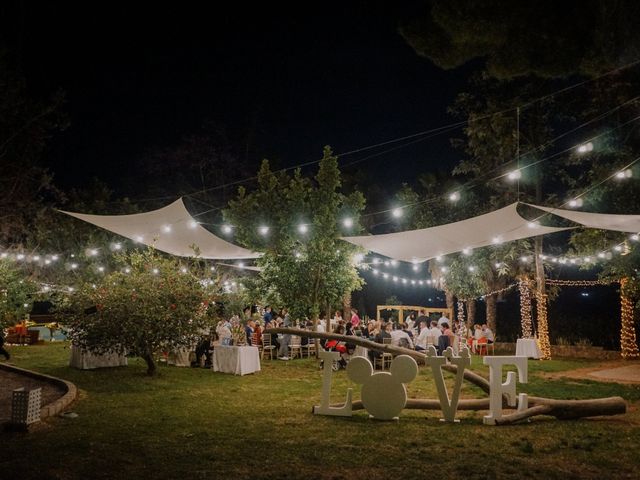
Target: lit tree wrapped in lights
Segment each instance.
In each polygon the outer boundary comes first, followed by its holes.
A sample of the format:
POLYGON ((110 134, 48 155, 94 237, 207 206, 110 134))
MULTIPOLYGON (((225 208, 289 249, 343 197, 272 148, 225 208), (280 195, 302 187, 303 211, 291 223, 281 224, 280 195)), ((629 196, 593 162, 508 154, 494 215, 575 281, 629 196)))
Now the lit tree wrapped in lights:
POLYGON ((338 239, 344 232, 344 218, 350 218, 349 234, 357 233, 360 229, 357 217, 364 207, 365 199, 359 191, 346 195, 341 192, 341 179, 337 158, 326 146, 315 178, 303 177, 299 168, 291 176, 283 172, 272 172, 267 161, 263 162, 258 175, 258 185, 255 191, 247 192, 243 186, 239 188, 237 197, 229 202, 229 208, 224 211, 225 222, 234 226, 237 240, 242 246, 265 253, 256 261, 262 269, 252 288, 257 298, 273 304, 288 307, 295 318, 307 317, 317 320, 321 307, 341 305, 345 296, 362 285, 354 260, 358 251, 355 247, 338 239), (260 226, 268 227, 268 231, 260 230, 260 226), (300 224, 308 228, 301 229, 300 224))
POLYGON ((634 304, 628 295, 630 287, 628 278, 622 278, 621 283, 621 354, 624 359, 635 359, 640 357, 640 353, 638 347, 635 329, 634 314, 634 304))

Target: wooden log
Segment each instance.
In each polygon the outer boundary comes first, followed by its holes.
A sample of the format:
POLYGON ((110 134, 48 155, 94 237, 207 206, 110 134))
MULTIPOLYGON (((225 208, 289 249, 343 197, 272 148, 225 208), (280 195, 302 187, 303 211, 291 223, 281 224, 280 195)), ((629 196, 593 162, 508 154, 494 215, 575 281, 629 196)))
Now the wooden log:
MULTIPOLYGON (((332 339, 361 346, 368 349, 395 355, 408 355, 415 359, 418 363, 425 362, 426 355, 421 352, 388 344, 382 344, 355 336, 351 336, 289 328, 274 328, 269 330, 265 333, 278 333, 315 338, 331 340, 332 339)), ((488 394, 490 390, 489 382, 485 378, 465 368, 464 373, 464 379, 477 386, 488 394)), ((442 369, 453 373, 457 373, 457 366, 453 365, 444 365, 442 369)))

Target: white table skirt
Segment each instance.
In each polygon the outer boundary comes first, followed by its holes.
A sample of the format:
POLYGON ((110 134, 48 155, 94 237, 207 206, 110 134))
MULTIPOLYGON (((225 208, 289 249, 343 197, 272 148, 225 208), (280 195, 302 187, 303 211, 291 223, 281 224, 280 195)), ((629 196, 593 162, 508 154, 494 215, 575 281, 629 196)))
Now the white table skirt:
POLYGON ((529 358, 538 359, 542 356, 538 346, 536 339, 518 339, 516 345, 516 356, 525 356, 529 358))
POLYGON ((109 353, 101 355, 95 354, 72 345, 71 350, 70 366, 79 369, 92 369, 113 367, 126 366, 128 365, 127 357, 116 353, 109 353))
POLYGON ((170 365, 174 365, 178 367, 190 367, 190 354, 193 349, 180 349, 182 350, 177 350, 169 353, 167 363, 170 365))
POLYGON ((256 372, 261 370, 258 347, 252 346, 227 346, 219 345, 214 347, 213 358, 213 370, 237 375, 244 375, 256 372))

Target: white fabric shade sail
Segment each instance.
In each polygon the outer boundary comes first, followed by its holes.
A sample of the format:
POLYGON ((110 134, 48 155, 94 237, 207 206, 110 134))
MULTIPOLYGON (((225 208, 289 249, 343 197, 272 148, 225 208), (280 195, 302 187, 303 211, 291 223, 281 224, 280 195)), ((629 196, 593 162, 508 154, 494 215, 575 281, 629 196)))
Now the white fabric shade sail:
POLYGON ((568 228, 548 227, 531 223, 517 213, 517 202, 508 206, 489 213, 457 222, 428 228, 387 234, 364 236, 343 237, 343 240, 379 254, 395 259, 413 262, 422 262, 443 255, 460 252, 467 248, 476 248, 562 231, 568 228))
POLYGON ((640 215, 605 214, 562 209, 526 204, 527 205, 566 219, 587 227, 591 228, 633 233, 640 233, 640 215))
POLYGON ((61 212, 123 236, 139 243, 154 247, 161 251, 178 256, 187 257, 195 256, 192 244, 198 247, 201 258, 210 259, 223 259, 227 260, 256 258, 261 255, 231 243, 214 235, 196 222, 186 209, 182 197, 171 204, 157 210, 143 213, 127 215, 95 215, 70 212, 60 210, 61 212))

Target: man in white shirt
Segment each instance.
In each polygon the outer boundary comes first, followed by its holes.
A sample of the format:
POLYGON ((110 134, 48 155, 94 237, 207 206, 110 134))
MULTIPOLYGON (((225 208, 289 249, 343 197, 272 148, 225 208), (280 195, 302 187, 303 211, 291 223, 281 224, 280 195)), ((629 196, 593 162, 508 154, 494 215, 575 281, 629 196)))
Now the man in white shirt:
POLYGON ((439 325, 436 321, 432 321, 431 324, 429 331, 430 332, 428 336, 434 337, 434 343, 436 346, 438 342, 438 338, 442 335, 442 331, 439 325))
POLYGON ((391 344, 397 346, 407 348, 414 349, 414 345, 412 340, 410 336, 403 330, 398 329, 390 331, 391 339, 391 344))
POLYGON ((426 350, 427 346, 427 337, 430 336, 430 330, 429 326, 425 323, 421 321, 420 325, 422 328, 416 340, 415 345, 416 350, 426 350))
POLYGON ((439 327, 441 327, 443 323, 448 323, 446 324, 452 325, 452 324, 448 318, 444 315, 438 320, 437 325, 439 327))

